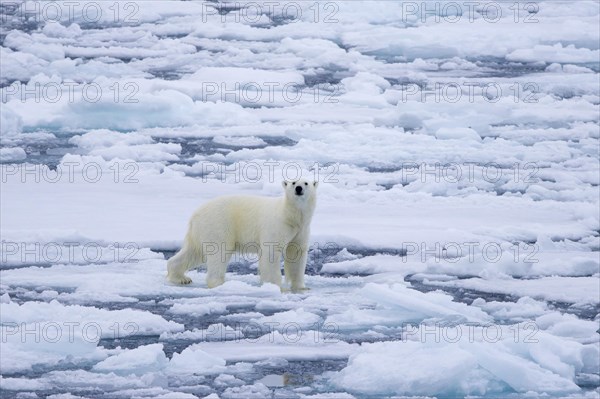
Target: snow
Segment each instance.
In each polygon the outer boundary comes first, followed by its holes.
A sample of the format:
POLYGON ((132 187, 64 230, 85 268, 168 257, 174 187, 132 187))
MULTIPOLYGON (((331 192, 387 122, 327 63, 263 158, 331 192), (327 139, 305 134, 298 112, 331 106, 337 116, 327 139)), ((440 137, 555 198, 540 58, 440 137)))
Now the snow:
POLYGON ((567 341, 562 343, 563 349, 559 355, 550 355, 551 360, 540 357, 539 347, 556 339, 540 334, 540 340, 527 346, 529 352, 514 351, 514 346, 524 346, 522 342, 513 341, 514 334, 503 328, 489 335, 478 327, 469 331, 458 329, 449 333, 445 338, 440 328, 427 329, 423 326, 409 334, 420 339, 416 341, 371 343, 362 346, 360 350, 350 357, 347 367, 332 376, 333 382, 338 386, 357 392, 369 394, 396 394, 433 395, 442 392, 451 395, 482 395, 502 391, 506 385, 516 392, 525 393, 534 390, 547 393, 562 393, 577 392, 581 390, 572 380, 575 368, 595 367, 598 361, 588 358, 582 362, 583 348, 567 341), (562 373, 556 369, 558 365, 564 365, 562 373))
POLYGON ((440 282, 435 282, 432 284, 467 288, 485 292, 494 292, 507 293, 554 301, 573 303, 588 303, 593 304, 597 303, 600 296, 600 289, 597 276, 587 277, 563 277, 553 276, 551 277, 544 277, 537 279, 519 280, 510 278, 501 280, 503 284, 498 284, 498 280, 493 280, 474 278, 456 281, 440 282))
POLYGON ((216 136, 213 138, 213 142, 224 145, 232 146, 237 147, 256 147, 266 145, 266 142, 258 137, 251 136, 241 137, 220 136, 216 136))
POLYGON ((337 274, 353 273, 368 274, 391 272, 401 272, 404 263, 400 257, 391 255, 374 255, 356 259, 350 259, 346 260, 342 259, 335 262, 327 263, 323 264, 322 272, 337 274))
POLYGON ((0 52, 0 330, 1 334, 0 383, 7 396, 30 397, 251 398, 492 397, 597 398, 600 385, 598 325, 600 300, 600 170, 598 125, 600 5, 592 0, 470 4, 458 2, 418 3, 379 1, 275 3, 184 1, 51 3, 15 1, 1 5, 0 52), (204 268, 189 273, 194 282, 185 288, 165 283, 166 261, 181 245, 190 214, 201 204, 222 194, 281 195, 280 181, 301 176, 319 181, 318 204, 312 224, 306 281, 309 290, 296 294, 258 281, 256 256, 235 255, 223 286, 207 289, 204 268))
POLYGON ((195 329, 178 333, 161 333, 160 338, 162 340, 175 340, 182 339, 198 341, 210 340, 214 340, 218 341, 243 338, 243 332, 235 329, 222 323, 213 324, 204 329, 195 329))
POLYGON ((12 148, 4 148, 0 149, 0 162, 10 162, 21 161, 26 159, 26 153, 24 149, 19 147, 12 148))
POLYGON ((163 350, 163 344, 152 344, 132 349, 110 357, 94 365, 93 370, 107 373, 112 372, 116 374, 125 375, 135 374, 138 375, 162 369, 167 365, 168 361, 163 350))
POLYGON ((20 323, 63 323, 66 327, 70 324, 90 329, 89 339, 114 336, 143 335, 152 335, 162 331, 178 332, 184 328, 181 324, 166 320, 160 316, 132 309, 110 310, 87 306, 73 305, 64 305, 54 299, 49 302, 35 302, 31 301, 20 304, 13 302, 3 304, 2 309, 1 322, 12 325, 20 323))
POLYGON ((285 330, 289 328, 302 329, 308 329, 310 326, 317 325, 321 319, 318 315, 306 311, 302 308, 298 308, 298 309, 275 313, 274 315, 261 317, 254 319, 250 321, 258 324, 272 326, 278 330, 285 330))
POLYGON ((324 334, 317 330, 300 330, 296 328, 287 330, 282 333, 275 331, 254 339, 246 338, 242 340, 238 340, 225 344, 221 342, 211 342, 200 344, 203 351, 214 356, 230 361, 263 361, 275 357, 281 358, 290 361, 315 361, 325 359, 346 359, 359 345, 348 343, 331 338, 328 333, 324 334))
POLYGON ((54 322, 42 323, 7 323, 1 327, 0 332, 3 341, 2 356, 0 363, 3 373, 15 373, 31 371, 33 367, 52 367, 66 362, 77 365, 83 365, 104 359, 107 355, 105 349, 97 347, 98 336, 96 330, 88 329, 86 324, 83 328, 74 323, 69 324, 54 322))
POLYGON ((436 138, 443 140, 455 139, 462 140, 480 140, 480 136, 478 135, 476 131, 470 128, 439 128, 435 133, 436 138))
POLYGON ((593 62, 597 61, 600 54, 600 50, 591 50, 587 48, 578 48, 572 44, 564 46, 560 43, 558 43, 552 46, 544 45, 537 45, 530 49, 527 50, 519 49, 512 52, 507 55, 507 59, 513 61, 538 62, 536 61, 555 62, 573 62, 578 63, 593 62))
POLYGON ((203 351, 199 345, 191 345, 185 349, 180 353, 173 354, 173 357, 169 363, 167 371, 172 374, 189 374, 218 373, 221 371, 225 370, 225 360, 219 357, 210 354, 203 351))

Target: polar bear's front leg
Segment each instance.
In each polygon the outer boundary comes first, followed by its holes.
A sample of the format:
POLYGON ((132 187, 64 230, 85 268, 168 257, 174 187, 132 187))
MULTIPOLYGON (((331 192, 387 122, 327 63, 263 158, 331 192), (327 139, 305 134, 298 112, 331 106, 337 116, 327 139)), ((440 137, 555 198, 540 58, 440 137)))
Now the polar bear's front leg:
POLYGON ((272 283, 281 287, 282 283, 282 277, 280 263, 281 256, 282 254, 280 249, 275 246, 269 245, 263 245, 261 248, 261 252, 259 262, 259 269, 260 279, 262 283, 272 283))
POLYGON ((308 249, 304 246, 291 241, 286 248, 284 259, 284 268, 286 281, 290 284, 290 287, 293 292, 300 291, 306 289, 304 282, 305 271, 306 267, 308 249))

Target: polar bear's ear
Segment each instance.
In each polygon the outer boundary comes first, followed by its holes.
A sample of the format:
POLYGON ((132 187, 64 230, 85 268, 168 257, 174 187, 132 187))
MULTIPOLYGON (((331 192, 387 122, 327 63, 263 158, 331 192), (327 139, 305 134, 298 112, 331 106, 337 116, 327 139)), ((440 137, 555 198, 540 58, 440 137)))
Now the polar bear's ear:
POLYGON ((285 189, 287 186, 288 182, 284 180, 283 182, 282 180, 282 187, 285 189))
POLYGON ((314 181, 313 184, 315 188, 318 187, 318 181, 314 181))

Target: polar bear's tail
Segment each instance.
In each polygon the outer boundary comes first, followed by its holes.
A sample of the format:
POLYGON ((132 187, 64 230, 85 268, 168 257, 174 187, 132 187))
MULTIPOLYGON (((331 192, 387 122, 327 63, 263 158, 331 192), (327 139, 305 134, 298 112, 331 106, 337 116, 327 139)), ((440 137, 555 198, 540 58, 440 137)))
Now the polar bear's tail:
POLYGON ((177 284, 189 284, 192 280, 185 276, 185 272, 197 266, 201 263, 203 263, 203 258, 201 249, 192 239, 190 234, 188 233, 185 238, 183 246, 180 251, 171 258, 169 260, 167 264, 167 279, 171 282, 177 284))

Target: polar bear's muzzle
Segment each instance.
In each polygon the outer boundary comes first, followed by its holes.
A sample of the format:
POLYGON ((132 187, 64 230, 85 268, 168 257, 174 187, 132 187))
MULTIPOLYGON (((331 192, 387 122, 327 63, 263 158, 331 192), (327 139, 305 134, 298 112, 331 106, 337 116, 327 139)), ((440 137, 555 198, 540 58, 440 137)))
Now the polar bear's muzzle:
POLYGON ((303 188, 300 186, 296 186, 295 189, 295 194, 298 195, 298 196, 303 195, 303 188))

